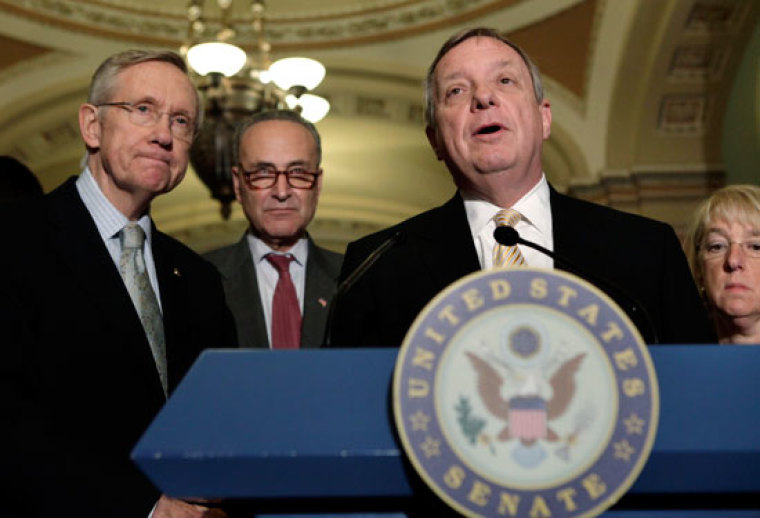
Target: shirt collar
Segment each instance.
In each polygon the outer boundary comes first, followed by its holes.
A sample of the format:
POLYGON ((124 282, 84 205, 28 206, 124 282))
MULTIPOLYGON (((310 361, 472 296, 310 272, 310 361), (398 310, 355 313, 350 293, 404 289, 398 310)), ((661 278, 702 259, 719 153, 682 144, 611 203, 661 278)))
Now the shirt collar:
MULTIPOLYGON (((258 264, 263 261, 266 255, 273 253, 280 254, 285 254, 274 250, 270 247, 262 240, 257 237, 249 230, 247 236, 250 250, 255 264, 258 264)), ((297 264, 301 266, 305 266, 308 252, 308 241, 305 237, 298 240, 294 246, 285 253, 293 256, 297 264)))
MULTIPOLYGON (((522 217, 521 223, 526 223, 534 227, 542 235, 551 236, 552 228, 548 183, 543 173, 538 183, 511 207, 521 213, 522 217)), ((472 235, 474 239, 489 226, 494 226, 493 217, 498 211, 508 207, 499 207, 487 201, 467 193, 462 192, 466 212, 472 235)))
MULTIPOLYGON (((129 221, 107 198, 101 191, 88 167, 85 168, 76 181, 77 190, 84 204, 94 221, 101 237, 104 241, 116 237, 121 230, 129 221)), ((152 225, 149 215, 145 213, 137 222, 145 233, 147 245, 151 246, 152 236, 152 225)))
POLYGON ((552 225, 550 203, 550 196, 548 183, 544 174, 542 172, 542 176, 538 183, 524 196, 513 205, 513 208, 521 213, 524 221, 528 223, 538 231, 543 236, 552 236, 552 225))

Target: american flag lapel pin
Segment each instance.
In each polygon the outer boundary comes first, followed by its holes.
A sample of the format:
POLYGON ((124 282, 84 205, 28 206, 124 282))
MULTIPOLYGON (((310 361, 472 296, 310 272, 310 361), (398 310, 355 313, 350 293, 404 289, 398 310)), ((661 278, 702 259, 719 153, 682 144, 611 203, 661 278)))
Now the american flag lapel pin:
POLYGON ((318 302, 323 308, 327 306, 327 300, 321 297, 318 300, 318 302))

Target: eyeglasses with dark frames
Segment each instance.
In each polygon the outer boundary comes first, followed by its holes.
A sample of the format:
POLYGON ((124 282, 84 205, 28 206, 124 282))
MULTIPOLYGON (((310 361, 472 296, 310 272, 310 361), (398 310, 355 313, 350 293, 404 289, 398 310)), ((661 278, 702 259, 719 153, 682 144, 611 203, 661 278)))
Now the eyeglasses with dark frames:
POLYGON ((302 167, 293 167, 282 171, 270 166, 261 166, 249 171, 244 169, 240 164, 238 171, 246 186, 252 190, 259 190, 271 188, 276 184, 280 175, 284 175, 287 183, 291 188, 304 190, 313 188, 318 177, 322 172, 321 170, 313 171, 309 171, 302 167))
POLYGON ((169 115, 170 130, 173 136, 184 141, 192 141, 195 133, 195 128, 193 119, 186 114, 180 113, 160 112, 153 104, 144 102, 140 103, 135 103, 123 101, 121 102, 112 102, 97 104, 93 106, 100 107, 116 107, 121 108, 128 112, 130 121, 135 124, 141 126, 151 126, 157 123, 164 114, 169 115))

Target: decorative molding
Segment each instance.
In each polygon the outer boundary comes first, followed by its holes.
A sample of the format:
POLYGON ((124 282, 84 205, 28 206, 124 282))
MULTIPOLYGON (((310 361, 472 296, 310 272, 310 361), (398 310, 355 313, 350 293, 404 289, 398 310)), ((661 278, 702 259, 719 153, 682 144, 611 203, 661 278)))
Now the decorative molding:
POLYGON ((100 4, 77 2, 69 0, 23 0, 7 1, 3 0, 0 4, 1 9, 42 22, 63 27, 77 31, 130 39, 147 39, 139 36, 147 34, 152 35, 158 39, 182 40, 187 32, 187 23, 184 15, 169 18, 162 15, 148 15, 136 12, 129 12, 100 4))
POLYGON ((656 131, 662 136, 703 137, 708 131, 712 111, 723 109, 715 104, 723 85, 726 66, 731 51, 730 47, 750 10, 751 2, 739 2, 735 0, 698 0, 691 6, 681 34, 681 43, 673 48, 667 72, 667 82, 681 84, 682 92, 668 92, 661 97, 656 131), (700 86, 701 93, 694 93, 693 86, 700 86))
POLYGON ((570 185, 566 194, 574 197, 632 212, 645 214, 644 205, 649 202, 689 202, 702 199, 725 184, 725 171, 715 169, 714 170, 696 171, 685 170, 681 171, 646 170, 632 171, 609 171, 602 174, 597 182, 570 185))
POLYGON ((728 52, 724 46, 700 44, 698 45, 681 45, 675 49, 668 71, 668 78, 674 80, 700 83, 704 81, 716 81, 720 79, 724 69, 728 52))
MULTIPOLYGON (((24 97, 13 100, 4 110, 0 118, 0 151, 22 158, 34 171, 40 171, 45 165, 82 152, 83 146, 79 132, 77 109, 86 97, 86 85, 81 88, 77 85, 59 85, 58 89, 45 92, 51 96, 45 98, 41 94, 36 97, 24 97)), ((40 59, 47 62, 49 56, 45 56, 40 59)))
MULTIPOLYGON (((284 50, 352 45, 361 42, 385 40, 463 22, 526 1, 522 0, 408 0, 372 5, 362 4, 362 8, 329 12, 307 12, 302 16, 295 17, 290 13, 266 13, 265 36, 275 51, 284 50)), ((0 0, 0 9, 45 23, 64 27, 75 31, 152 44, 179 46, 187 36, 187 23, 185 15, 185 2, 174 2, 172 11, 167 8, 159 10, 154 6, 136 7, 93 1, 57 0, 0 0)), ((232 17, 242 46, 254 47, 256 40, 248 17, 232 17)), ((216 30, 220 21, 210 17, 205 20, 210 32, 216 30)))
POLYGON ((21 76, 26 75, 41 70, 50 70, 51 66, 60 65, 66 62, 73 63, 76 59, 74 55, 58 50, 54 50, 14 64, 8 67, 0 69, 0 84, 14 80, 21 76))
POLYGON ((735 0, 702 0, 694 3, 686 21, 684 29, 687 33, 696 34, 714 34, 734 32, 741 24, 748 10, 749 2, 739 2, 735 0))
POLYGON ((707 119, 709 114, 710 102, 707 95, 699 94, 676 94, 664 96, 661 101, 657 128, 660 133, 673 136, 700 136, 704 134, 707 119))
POLYGON ((18 157, 27 163, 34 165, 41 161, 41 157, 48 161, 53 156, 66 155, 71 148, 75 146, 78 148, 82 146, 78 126, 72 121, 63 121, 56 125, 27 136, 12 143, 11 154, 18 157))
MULTIPOLYGON (((486 0, 426 0, 402 6, 392 10, 370 13, 363 12, 341 18, 332 17, 328 19, 309 20, 301 19, 299 23, 281 24, 275 15, 268 22, 267 36, 275 47, 282 43, 347 40, 353 40, 379 36, 389 32, 406 31, 412 28, 431 24, 481 11, 485 9, 502 8, 509 4, 515 4, 515 0, 510 1, 486 0)), ((244 27, 240 34, 245 38, 251 38, 251 27, 244 27)))
POLYGON ((420 127, 424 127, 423 106, 421 101, 412 101, 407 99, 389 96, 385 97, 379 94, 363 94, 342 90, 331 92, 320 92, 331 104, 331 112, 336 115, 356 117, 365 117, 385 120, 392 122, 415 125, 420 127))

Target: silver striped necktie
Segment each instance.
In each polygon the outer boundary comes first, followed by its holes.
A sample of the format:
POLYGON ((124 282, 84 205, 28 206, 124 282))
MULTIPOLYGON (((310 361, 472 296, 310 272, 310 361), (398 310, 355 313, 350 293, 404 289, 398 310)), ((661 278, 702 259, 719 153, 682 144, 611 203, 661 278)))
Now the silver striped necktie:
POLYGON ((129 294, 136 309, 150 345, 162 386, 166 395, 168 391, 167 365, 164 334, 162 317, 155 293, 150 282, 143 255, 143 247, 145 236, 143 229, 135 223, 129 223, 120 232, 120 240, 122 248, 119 265, 119 269, 129 294))

